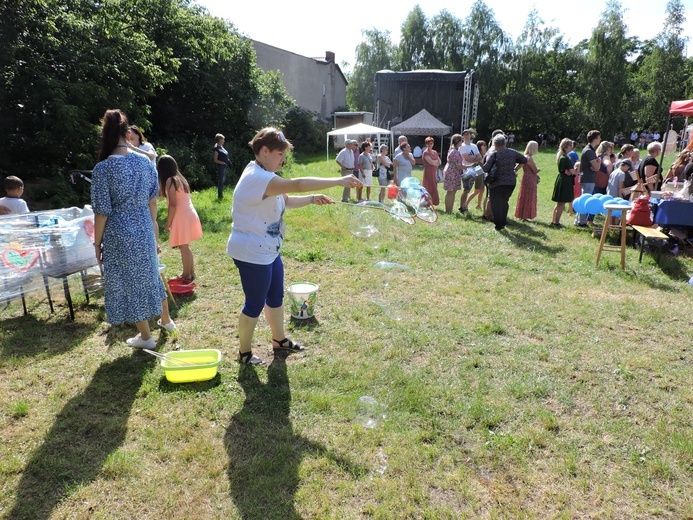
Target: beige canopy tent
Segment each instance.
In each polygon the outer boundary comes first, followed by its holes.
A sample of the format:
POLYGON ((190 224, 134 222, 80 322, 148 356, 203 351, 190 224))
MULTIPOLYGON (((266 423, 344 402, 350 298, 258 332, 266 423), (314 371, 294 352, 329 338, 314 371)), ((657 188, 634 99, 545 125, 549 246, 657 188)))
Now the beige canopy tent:
POLYGON ((380 145, 382 136, 387 136, 385 141, 390 143, 391 148, 392 133, 391 131, 362 123, 359 123, 354 125, 337 129, 327 132, 326 149, 326 160, 329 161, 329 140, 331 136, 339 137, 343 137, 343 139, 361 137, 365 138, 375 135, 377 145, 380 145))
POLYGON ((437 136, 441 138, 441 156, 443 153, 443 136, 449 135, 452 131, 452 127, 443 123, 436 118, 425 109, 422 110, 410 118, 392 127, 393 134, 406 135, 429 136, 437 136))

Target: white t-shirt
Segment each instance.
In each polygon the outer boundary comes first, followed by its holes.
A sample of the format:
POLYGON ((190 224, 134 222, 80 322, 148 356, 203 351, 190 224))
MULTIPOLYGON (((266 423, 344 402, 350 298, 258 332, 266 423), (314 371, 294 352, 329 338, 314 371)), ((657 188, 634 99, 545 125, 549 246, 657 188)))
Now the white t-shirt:
POLYGON ((25 214, 30 212, 26 203, 23 199, 15 197, 2 197, 0 200, 0 206, 3 206, 10 210, 11 214, 25 214))
MULTIPOLYGON (((460 153, 465 154, 472 156, 479 154, 478 148, 473 142, 468 145, 463 143, 459 149, 460 153)), ((470 166, 475 163, 468 161, 463 158, 463 165, 470 166)))
POLYGON ((283 216, 285 209, 285 200, 283 195, 266 197, 263 201, 263 196, 270 181, 275 178, 275 174, 267 171, 252 161, 246 167, 237 184, 233 194, 232 215, 232 231, 227 243, 227 254, 236 260, 261 265, 267 265, 272 263, 280 253, 285 233, 285 224, 283 220, 283 216))
POLYGON ((139 145, 137 148, 146 152, 153 152, 154 154, 154 159, 150 161, 156 166, 156 159, 158 155, 154 147, 148 142, 146 142, 139 145))

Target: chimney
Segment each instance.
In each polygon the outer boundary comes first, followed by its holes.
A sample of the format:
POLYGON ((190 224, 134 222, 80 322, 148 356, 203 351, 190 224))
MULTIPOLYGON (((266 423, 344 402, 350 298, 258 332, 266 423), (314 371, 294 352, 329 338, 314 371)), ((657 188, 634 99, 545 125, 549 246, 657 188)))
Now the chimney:
POLYGON ((330 51, 326 51, 325 56, 325 60, 328 62, 335 62, 335 53, 330 51))

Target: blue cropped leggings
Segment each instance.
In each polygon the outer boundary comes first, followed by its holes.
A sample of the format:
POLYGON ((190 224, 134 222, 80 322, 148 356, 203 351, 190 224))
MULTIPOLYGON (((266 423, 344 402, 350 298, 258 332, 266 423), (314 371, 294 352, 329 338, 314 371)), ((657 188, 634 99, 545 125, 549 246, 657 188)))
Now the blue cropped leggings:
POLYGON ((246 316, 253 318, 259 317, 265 305, 271 308, 276 308, 281 306, 283 302, 284 286, 284 268, 281 256, 278 255, 272 264, 262 265, 245 262, 234 259, 234 263, 238 268, 245 297, 245 301, 242 311, 246 316))

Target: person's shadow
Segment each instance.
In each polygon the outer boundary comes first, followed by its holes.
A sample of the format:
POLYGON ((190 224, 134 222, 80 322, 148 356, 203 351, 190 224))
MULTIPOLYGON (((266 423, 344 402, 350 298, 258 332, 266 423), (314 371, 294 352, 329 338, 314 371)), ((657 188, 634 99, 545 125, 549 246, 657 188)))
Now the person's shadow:
POLYGON ((47 433, 42 445, 34 452, 27 464, 18 486, 15 504, 7 519, 48 519, 59 502, 80 486, 87 484, 98 476, 108 456, 121 446, 125 438, 130 411, 145 374, 152 368, 154 358, 144 358, 140 352, 121 357, 99 366, 87 388, 68 402, 57 416, 52 427, 47 433))
POLYGON ((254 367, 242 366, 239 375, 239 382, 244 391, 246 398, 241 410, 233 416, 225 436, 225 445, 229 458, 228 473, 232 498, 243 519, 269 519, 296 520, 302 518, 294 508, 294 498, 300 482, 298 474, 299 466, 304 455, 311 452, 328 458, 343 471, 357 479, 366 475, 367 471, 332 453, 320 444, 294 434, 291 422, 289 418, 291 397, 286 365, 286 355, 276 354, 268 369, 268 384, 262 384, 254 367))

